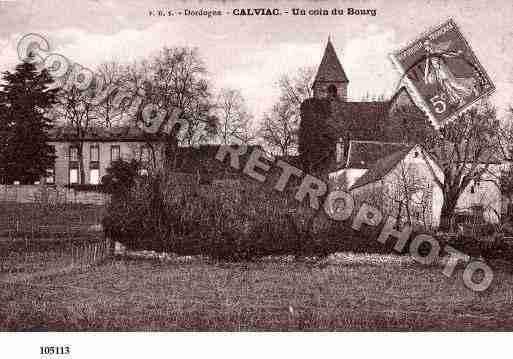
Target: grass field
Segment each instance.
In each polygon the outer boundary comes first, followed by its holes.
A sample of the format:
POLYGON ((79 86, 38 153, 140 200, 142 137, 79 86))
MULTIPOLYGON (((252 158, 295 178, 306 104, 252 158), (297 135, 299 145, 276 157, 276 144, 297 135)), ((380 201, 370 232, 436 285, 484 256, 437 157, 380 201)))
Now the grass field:
POLYGON ((17 234, 24 236, 37 236, 50 234, 54 235, 70 231, 76 232, 85 230, 92 225, 99 224, 104 212, 104 206, 67 203, 54 205, 50 204, 26 203, 0 202, 0 238, 3 237, 15 236, 17 234))
POLYGON ((58 204, 26 203, 0 202, 0 276, 15 274, 31 273, 62 268, 81 261, 85 243, 99 238, 103 238, 103 234, 97 231, 91 231, 91 227, 100 223, 104 210, 104 206, 68 203, 58 204))
POLYGON ((0 284, 0 330, 7 330, 222 330, 493 330, 513 330, 513 275, 505 269, 495 269, 495 280, 487 291, 480 293, 471 292, 463 285, 461 269, 451 278, 443 277, 440 267, 427 267, 395 261, 378 264, 359 262, 321 266, 300 262, 276 262, 237 264, 217 264, 196 260, 189 263, 138 261, 117 261, 77 273, 34 280, 27 283, 0 284))

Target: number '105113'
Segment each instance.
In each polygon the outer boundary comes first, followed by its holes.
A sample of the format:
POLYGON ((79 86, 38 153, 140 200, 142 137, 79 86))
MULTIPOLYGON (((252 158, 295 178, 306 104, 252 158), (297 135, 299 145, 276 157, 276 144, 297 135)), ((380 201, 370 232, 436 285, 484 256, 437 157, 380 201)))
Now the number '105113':
POLYGON ((66 346, 41 346, 40 349, 40 354, 43 355, 66 355, 70 354, 70 347, 66 346))

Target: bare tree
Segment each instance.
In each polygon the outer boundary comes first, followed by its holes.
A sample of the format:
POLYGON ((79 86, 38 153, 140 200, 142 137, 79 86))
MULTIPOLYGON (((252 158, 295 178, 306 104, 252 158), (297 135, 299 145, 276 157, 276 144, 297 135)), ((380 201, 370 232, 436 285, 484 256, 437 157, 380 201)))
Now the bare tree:
POLYGON ((274 105, 270 114, 265 114, 259 129, 259 136, 270 146, 272 150, 278 150, 282 156, 287 156, 297 150, 297 139, 299 123, 294 110, 288 102, 279 102, 274 105))
POLYGON ((384 200, 389 210, 396 218, 396 223, 403 223, 407 225, 422 225, 425 229, 432 225, 429 208, 431 204, 432 187, 429 180, 422 176, 419 169, 414 164, 401 161, 396 169, 391 174, 390 181, 383 191, 384 200))
POLYGON ((196 49, 176 47, 172 48, 164 47, 150 62, 150 79, 151 88, 147 89, 146 97, 150 102, 166 112, 168 117, 176 107, 180 111, 179 117, 187 121, 188 127, 184 137, 176 139, 177 131, 170 131, 168 144, 177 140, 190 144, 197 138, 196 134, 202 123, 208 122, 210 112, 212 105, 210 99, 209 84, 205 66, 196 49))
POLYGON ((296 115, 299 116, 299 107, 304 100, 313 96, 313 91, 312 86, 315 74, 315 67, 300 67, 294 75, 288 75, 288 74, 281 76, 278 82, 278 86, 280 90, 280 102, 284 102, 289 104, 296 111, 296 115))
POLYGON ((475 107, 460 115, 453 121, 447 124, 435 135, 427 138, 425 147, 440 167, 443 173, 443 179, 434 176, 443 193, 443 201, 440 226, 440 230, 450 230, 453 220, 458 200, 463 192, 472 182, 476 182, 494 180, 488 175, 493 169, 490 165, 501 160, 499 145, 499 135, 498 131, 499 125, 494 107, 486 103, 482 103, 479 107, 475 107))
POLYGON ((217 136, 221 143, 228 144, 235 142, 240 142, 247 143, 253 139, 251 128, 251 116, 248 111, 244 98, 239 90, 224 88, 220 92, 217 98, 215 112, 218 123, 217 124, 217 136))
POLYGON ((280 77, 277 83, 280 94, 279 100, 275 103, 270 112, 265 114, 259 127, 259 135, 269 146, 273 151, 277 151, 286 156, 296 152, 298 147, 298 135, 300 119, 300 106, 304 100, 313 96, 312 84, 314 80, 315 72, 315 68, 311 67, 302 67, 297 70, 295 74, 286 74, 280 77))
POLYGON ((150 80, 150 75, 149 64, 145 59, 141 61, 126 65, 113 61, 104 63, 99 66, 91 90, 92 102, 95 106, 96 117, 107 127, 130 124, 141 110, 141 105, 148 103, 146 91, 149 86, 150 80))

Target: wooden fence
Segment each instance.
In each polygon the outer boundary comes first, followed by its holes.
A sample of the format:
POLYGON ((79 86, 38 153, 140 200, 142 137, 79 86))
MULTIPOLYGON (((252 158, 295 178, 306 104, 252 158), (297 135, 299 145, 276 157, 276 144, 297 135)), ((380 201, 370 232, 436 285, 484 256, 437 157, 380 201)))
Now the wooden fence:
POLYGON ((13 276, 17 276, 58 273, 67 271, 78 268, 82 268, 98 264, 113 256, 113 244, 111 240, 107 238, 97 236, 96 238, 81 237, 70 239, 48 239, 32 240, 26 239, 4 240, 0 241, 0 278, 4 275, 4 280, 13 276))

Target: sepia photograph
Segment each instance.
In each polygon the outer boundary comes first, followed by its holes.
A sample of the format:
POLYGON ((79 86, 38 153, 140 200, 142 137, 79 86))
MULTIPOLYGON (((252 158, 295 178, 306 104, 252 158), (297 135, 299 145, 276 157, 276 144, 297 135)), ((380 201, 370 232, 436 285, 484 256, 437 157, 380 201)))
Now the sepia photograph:
MULTIPOLYGON (((220 1, 0 0, 0 331, 9 338, 31 333, 138 332, 329 332, 500 332, 513 331, 513 6, 506 1, 432 0, 220 1)), ((73 347, 55 339, 34 341, 30 358, 73 358, 73 347)))

